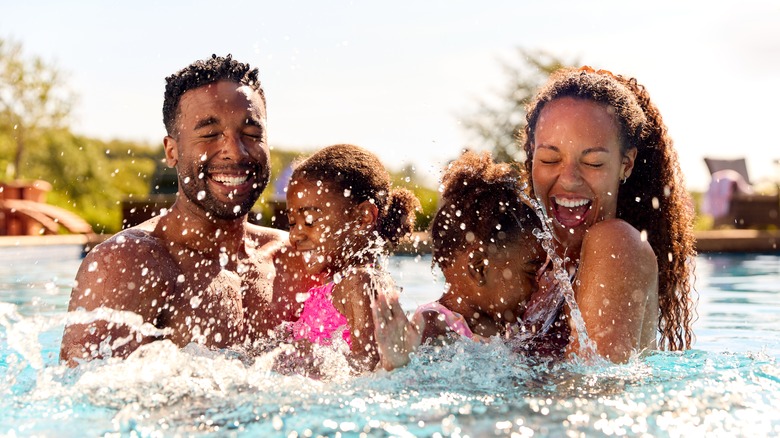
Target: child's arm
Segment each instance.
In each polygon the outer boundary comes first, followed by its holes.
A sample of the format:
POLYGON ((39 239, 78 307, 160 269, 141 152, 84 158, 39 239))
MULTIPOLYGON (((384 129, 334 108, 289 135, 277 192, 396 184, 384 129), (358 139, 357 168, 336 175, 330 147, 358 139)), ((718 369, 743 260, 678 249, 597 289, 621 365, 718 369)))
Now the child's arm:
POLYGON ((422 341, 421 335, 424 323, 422 314, 417 312, 411 322, 400 305, 397 294, 393 291, 379 291, 371 306, 374 322, 374 333, 379 353, 381 366, 388 371, 405 366, 409 361, 409 356, 411 352, 415 351, 422 341))
POLYGON ((351 337, 351 363, 358 371, 373 370, 379 361, 376 339, 374 335, 374 323, 371 312, 371 274, 363 271, 359 271, 346 277, 334 287, 334 297, 347 297, 342 305, 345 311, 345 316, 348 321, 351 337))

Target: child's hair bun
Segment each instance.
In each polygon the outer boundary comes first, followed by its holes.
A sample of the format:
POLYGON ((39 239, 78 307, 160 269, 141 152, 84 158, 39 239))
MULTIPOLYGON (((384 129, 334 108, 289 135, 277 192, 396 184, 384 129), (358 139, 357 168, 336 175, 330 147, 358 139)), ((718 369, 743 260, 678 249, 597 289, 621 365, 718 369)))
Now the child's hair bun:
POLYGON ((381 237, 387 241, 391 246, 395 246, 401 239, 409 235, 413 232, 416 218, 415 211, 419 211, 421 207, 420 201, 416 197, 411 191, 405 188, 394 188, 390 190, 386 207, 386 211, 380 222, 378 231, 381 237))

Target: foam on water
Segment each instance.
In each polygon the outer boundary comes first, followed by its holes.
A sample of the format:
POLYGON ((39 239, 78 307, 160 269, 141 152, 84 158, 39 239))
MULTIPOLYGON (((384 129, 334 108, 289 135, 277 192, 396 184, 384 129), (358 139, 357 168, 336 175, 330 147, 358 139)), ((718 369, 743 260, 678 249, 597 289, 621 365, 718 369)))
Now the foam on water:
MULTIPOLYGON (((284 376, 273 371, 274 356, 282 353, 278 349, 255 358, 238 351, 213 351, 194 344, 180 350, 168 342, 149 343, 124 360, 110 359, 93 361, 72 369, 53 362, 35 371, 28 362, 14 384, 1 387, 0 433, 68 435, 62 431, 73 431, 73 436, 138 433, 143 436, 227 432, 267 436, 357 434, 406 436, 515 434, 522 436, 584 434, 677 435, 695 434, 766 435, 780 432, 780 420, 774 414, 780 399, 780 370, 774 358, 761 354, 716 354, 694 351, 683 353, 657 353, 632 359, 628 364, 536 363, 517 355, 498 339, 488 345, 462 340, 443 347, 425 346, 412 356, 410 365, 392 372, 379 372, 350 377, 344 359, 337 351, 321 351, 321 358, 332 372, 320 381, 297 375, 284 376)), ((25 363, 24 356, 9 352, 5 344, 1 365, 8 370, 9 362, 25 363)))
MULTIPOLYGON (((207 434, 253 436, 354 436, 364 433, 369 436, 584 436, 615 435, 650 436, 780 436, 780 419, 776 414, 780 399, 780 350, 777 343, 777 283, 780 259, 776 256, 725 258, 703 259, 697 282, 702 294, 697 349, 685 352, 660 352, 633 358, 625 365, 584 362, 557 364, 535 363, 513 353, 503 342, 480 344, 462 340, 444 347, 425 346, 412 356, 411 364, 397 371, 349 376, 343 358, 335 351, 321 350, 324 379, 317 380, 275 372, 273 362, 284 350, 271 348, 257 357, 235 350, 212 351, 193 344, 181 350, 166 341, 147 345, 123 361, 114 359, 96 360, 72 369, 59 364, 58 355, 70 286, 56 278, 72 278, 78 263, 56 275, 50 266, 25 261, 20 272, 11 274, 14 283, 0 283, 0 436, 166 436, 207 434)), ((431 300, 441 287, 426 277, 430 260, 401 259, 403 296, 420 304, 431 300)), ((140 329, 137 319, 121 313, 112 316, 140 329)), ((86 321, 99 315, 86 312, 72 317, 86 321)))

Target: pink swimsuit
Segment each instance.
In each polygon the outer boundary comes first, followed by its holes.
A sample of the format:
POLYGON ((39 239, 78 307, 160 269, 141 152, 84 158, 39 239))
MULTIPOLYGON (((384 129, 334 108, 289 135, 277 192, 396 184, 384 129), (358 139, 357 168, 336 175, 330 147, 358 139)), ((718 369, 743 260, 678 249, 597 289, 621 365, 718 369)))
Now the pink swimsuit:
POLYGON ((456 312, 452 311, 438 302, 432 302, 418 307, 412 319, 414 321, 418 321, 422 319, 422 314, 425 312, 436 312, 444 317, 444 321, 450 329, 461 336, 475 340, 479 338, 470 329, 463 316, 456 312))
POLYGON ((309 296, 305 302, 301 316, 293 325, 293 333, 294 339, 306 339, 313 343, 321 345, 330 345, 334 333, 343 326, 342 335, 343 339, 351 346, 351 336, 347 318, 336 309, 332 302, 332 293, 335 283, 331 282, 324 285, 314 287, 309 290, 309 296))

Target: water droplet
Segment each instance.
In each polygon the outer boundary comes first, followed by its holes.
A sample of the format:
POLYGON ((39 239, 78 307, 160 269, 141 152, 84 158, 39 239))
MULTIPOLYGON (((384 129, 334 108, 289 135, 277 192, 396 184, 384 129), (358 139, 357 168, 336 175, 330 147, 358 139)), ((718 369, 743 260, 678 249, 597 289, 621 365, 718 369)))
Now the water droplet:
POLYGON ((465 223, 461 223, 460 225, 460 229, 463 230, 467 229, 466 228, 466 224, 465 223))
POLYGON ((97 270, 98 264, 97 262, 93 262, 88 265, 88 272, 93 272, 97 270))
POLYGON ((351 195, 351 190, 349 189, 345 189, 343 194, 345 198, 346 197, 350 197, 351 195))
POLYGON ((55 283, 50 281, 50 282, 45 283, 44 288, 45 286, 45 290, 48 295, 56 295, 59 291, 59 289, 55 283))
POLYGON ((118 242, 116 243, 122 244, 126 242, 126 237, 123 235, 119 235, 116 240, 118 242))
POLYGON ((185 276, 183 274, 179 274, 177 278, 177 283, 183 283, 185 280, 185 276))
POLYGON ((241 206, 239 205, 235 205, 233 209, 233 213, 239 213, 241 209, 241 206))
POLYGON ((188 176, 186 177, 185 177, 183 181, 185 183, 183 184, 188 184, 191 180, 192 179, 188 176))
POLYGON ((205 191, 202 190, 197 193, 197 198, 198 200, 202 200, 204 199, 206 195, 205 191))
POLYGON ((224 268, 226 266, 227 266, 229 259, 228 255, 224 252, 221 252, 219 256, 219 262, 220 266, 224 268))
POLYGON ((202 298, 199 296, 193 296, 190 300, 190 304, 193 309, 198 308, 202 302, 202 298))

